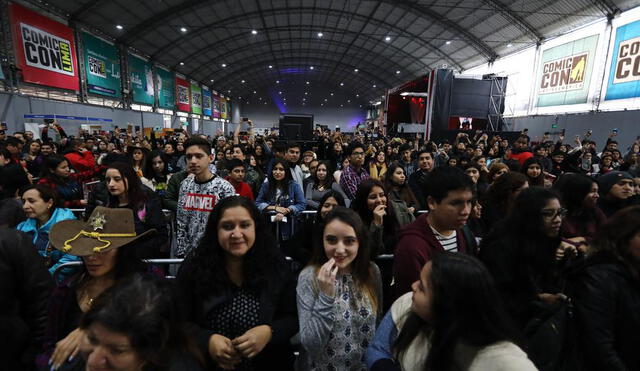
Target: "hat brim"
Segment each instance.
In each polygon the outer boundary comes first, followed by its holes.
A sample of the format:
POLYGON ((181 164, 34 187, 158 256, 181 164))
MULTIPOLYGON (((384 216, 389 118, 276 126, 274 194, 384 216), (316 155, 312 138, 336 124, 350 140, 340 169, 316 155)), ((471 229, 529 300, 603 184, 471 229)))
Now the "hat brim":
MULTIPOLYGON (((95 253, 94 248, 101 246, 105 244, 97 239, 81 235, 70 243, 71 249, 67 251, 64 250, 64 243, 69 240, 74 238, 85 226, 85 222, 78 220, 65 220, 57 223, 50 229, 49 239, 52 246, 57 249, 65 253, 76 256, 87 256, 95 253)), ((101 237, 101 239, 110 242, 109 246, 99 251, 106 252, 113 249, 127 245, 135 241, 141 241, 153 236, 157 233, 155 229, 151 229, 141 234, 134 237, 101 237)))

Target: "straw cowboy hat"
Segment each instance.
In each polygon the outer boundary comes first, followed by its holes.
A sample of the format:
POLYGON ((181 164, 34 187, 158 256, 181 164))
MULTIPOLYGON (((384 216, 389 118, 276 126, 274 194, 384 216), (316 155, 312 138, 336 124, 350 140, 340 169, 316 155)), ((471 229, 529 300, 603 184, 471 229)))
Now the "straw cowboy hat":
POLYGON ((88 221, 72 220, 66 220, 58 222, 52 227, 49 235, 50 243, 57 249, 65 253, 77 256, 86 256, 96 253, 105 252, 151 236, 157 232, 154 228, 139 235, 136 234, 134 221, 133 210, 126 208, 109 208, 98 206, 93 211, 88 221))

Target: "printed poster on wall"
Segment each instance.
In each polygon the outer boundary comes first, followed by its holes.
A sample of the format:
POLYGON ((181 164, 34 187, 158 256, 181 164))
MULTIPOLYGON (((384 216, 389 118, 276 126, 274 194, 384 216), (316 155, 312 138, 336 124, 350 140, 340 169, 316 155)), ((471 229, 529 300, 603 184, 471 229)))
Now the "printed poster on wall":
POLYGON ((220 99, 218 95, 214 93, 212 97, 213 101, 212 100, 213 106, 213 117, 216 118, 220 118, 220 99))
POLYGON ((191 105, 192 113, 197 114, 202 114, 202 94, 201 89, 198 83, 193 81, 191 81, 191 86, 190 84, 191 92, 191 105))
POLYGON ((190 107, 189 84, 184 78, 179 76, 176 74, 175 80, 176 92, 176 108, 181 111, 186 112, 190 112, 190 107))
POLYGON ((158 106, 161 108, 168 109, 172 110, 175 109, 175 89, 174 78, 172 73, 160 67, 156 67, 156 86, 158 90, 158 106))
POLYGON ((79 85, 77 59, 75 41, 72 29, 37 13, 14 3, 10 3, 9 8, 13 38, 18 68, 22 69, 22 77, 25 82, 78 91, 79 85))
POLYGON ((544 50, 542 54, 537 81, 537 95, 536 106, 539 107, 587 103, 591 77, 595 59, 599 35, 593 35, 544 50))
POLYGON ((212 107, 211 92, 207 86, 202 86, 202 110, 204 115, 207 116, 211 116, 212 114, 212 107))
POLYGON ((640 21, 636 21, 617 28, 611 54, 612 58, 609 74, 605 100, 610 100, 640 97, 640 21))
POLYGON ((142 104, 153 105, 155 99, 154 94, 153 71, 152 64, 145 60, 132 54, 128 54, 128 67, 133 101, 142 104))
POLYGON ((227 119, 227 102, 226 98, 222 97, 220 97, 220 117, 223 119, 227 119))
POLYGON ((110 43, 85 32, 82 32, 81 36, 84 53, 84 62, 87 85, 88 92, 111 97, 121 97, 121 78, 118 52, 116 47, 110 43))

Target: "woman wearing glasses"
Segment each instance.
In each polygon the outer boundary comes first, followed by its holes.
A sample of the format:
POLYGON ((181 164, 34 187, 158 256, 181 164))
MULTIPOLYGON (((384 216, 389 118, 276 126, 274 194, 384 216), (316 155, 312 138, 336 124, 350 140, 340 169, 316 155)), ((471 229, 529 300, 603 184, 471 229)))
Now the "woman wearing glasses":
MULTIPOLYGON (((524 330, 527 325, 543 311, 548 311, 567 297, 564 296, 565 277, 569 266, 579 257, 584 256, 585 247, 571 240, 562 239, 559 232, 567 210, 562 209, 558 195, 550 190, 538 187, 523 190, 516 199, 509 215, 488 236, 483 239, 480 251, 480 257, 494 277, 499 290, 505 302, 507 311, 511 314, 520 330, 524 330)), ((536 360, 535 355, 529 354, 535 364, 536 360)))

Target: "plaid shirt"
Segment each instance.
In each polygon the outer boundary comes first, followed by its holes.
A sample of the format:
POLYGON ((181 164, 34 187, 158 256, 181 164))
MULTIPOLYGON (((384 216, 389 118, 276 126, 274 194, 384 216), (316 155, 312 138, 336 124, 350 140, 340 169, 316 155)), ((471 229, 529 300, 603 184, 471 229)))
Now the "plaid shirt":
POLYGON ((358 170, 351 165, 350 165, 345 169, 344 169, 340 177, 340 185, 347 197, 351 200, 354 200, 357 188, 362 181, 369 179, 369 175, 366 170, 362 166, 358 170))

